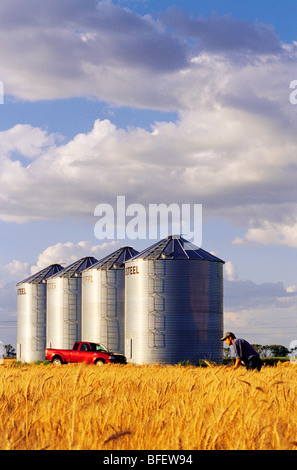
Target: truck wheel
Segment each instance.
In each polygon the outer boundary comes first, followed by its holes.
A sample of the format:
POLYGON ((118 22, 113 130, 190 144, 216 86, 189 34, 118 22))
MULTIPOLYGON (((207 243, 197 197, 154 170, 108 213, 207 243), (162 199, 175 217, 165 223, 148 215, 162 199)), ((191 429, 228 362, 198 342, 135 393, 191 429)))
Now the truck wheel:
POLYGON ((62 361, 59 357, 55 357, 57 358, 54 358, 52 362, 54 366, 55 365, 58 366, 62 365, 62 361))
POLYGON ((98 359, 95 363, 95 365, 100 366, 104 365, 105 363, 105 361, 101 359, 98 359))

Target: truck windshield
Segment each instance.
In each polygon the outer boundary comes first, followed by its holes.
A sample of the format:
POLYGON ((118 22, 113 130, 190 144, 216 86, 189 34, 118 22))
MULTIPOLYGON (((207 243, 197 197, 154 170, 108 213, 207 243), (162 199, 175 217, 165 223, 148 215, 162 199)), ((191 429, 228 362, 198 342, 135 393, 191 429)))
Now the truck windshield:
POLYGON ((89 343, 91 347, 91 350, 94 351, 107 351, 106 348, 101 345, 97 343, 89 343))

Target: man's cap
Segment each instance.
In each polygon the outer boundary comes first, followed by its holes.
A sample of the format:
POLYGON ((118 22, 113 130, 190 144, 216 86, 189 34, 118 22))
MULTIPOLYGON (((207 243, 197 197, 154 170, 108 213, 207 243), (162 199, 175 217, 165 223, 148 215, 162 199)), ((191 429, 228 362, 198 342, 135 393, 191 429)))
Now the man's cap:
POLYGON ((227 332, 221 339, 221 341, 225 341, 226 337, 227 338, 231 336, 234 340, 235 336, 234 333, 230 332, 227 332))

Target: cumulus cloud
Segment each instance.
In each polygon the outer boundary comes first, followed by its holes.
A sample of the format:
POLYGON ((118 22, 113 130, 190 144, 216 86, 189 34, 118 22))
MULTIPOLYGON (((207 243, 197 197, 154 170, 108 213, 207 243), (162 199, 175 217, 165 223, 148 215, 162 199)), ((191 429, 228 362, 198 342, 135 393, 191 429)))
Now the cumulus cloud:
POLYGON ((99 260, 110 253, 116 250, 118 247, 115 241, 103 243, 100 245, 93 245, 88 241, 80 241, 82 242, 75 243, 71 242, 61 243, 47 247, 38 257, 36 264, 31 267, 31 274, 34 274, 52 264, 60 264, 65 267, 82 258, 87 256, 91 256, 99 260))
POLYGON ((37 0, 29 0, 20 3, 16 0, 2 0, 0 7, 0 27, 2 38, 11 38, 0 52, 2 66, 2 79, 5 84, 6 93, 30 100, 95 95, 101 98, 114 101, 111 91, 115 91, 117 86, 123 91, 136 84, 138 79, 149 72, 157 75, 184 68, 187 64, 187 48, 183 40, 167 30, 148 15, 140 16, 127 9, 114 5, 110 0, 45 0, 41 3, 37 0))
POLYGON ((257 227, 251 228, 247 231, 244 237, 236 237, 233 242, 233 244, 243 245, 247 245, 255 243, 266 245, 278 244, 297 248, 297 223, 295 211, 294 210, 290 213, 294 216, 292 218, 293 220, 289 223, 279 223, 267 220, 262 221, 262 224, 257 227))
MULTIPOLYGON (((285 65, 279 74, 270 75, 269 81, 286 77, 285 69, 290 70, 289 60, 291 51, 285 49, 270 25, 255 24, 228 16, 217 16, 192 18, 179 11, 170 12, 156 20, 149 15, 140 15, 114 4, 109 0, 45 0, 41 3, 37 0, 29 0, 21 3, 16 0, 2 0, 0 7, 0 35, 7 46, 0 50, 2 80, 7 94, 21 99, 32 100, 90 96, 119 105, 143 107, 165 110, 180 110, 192 105, 197 107, 207 90, 211 91, 213 99, 217 99, 217 92, 234 76, 229 92, 240 87, 239 78, 249 82, 249 88, 254 82, 250 75, 258 82, 265 79, 261 71, 266 74, 271 63, 272 68, 285 65), (192 59, 203 59, 198 64, 192 59)), ((247 96, 247 88, 241 96, 247 96)), ((250 95, 246 101, 252 104, 250 95)))
POLYGON ((22 262, 18 260, 13 260, 13 261, 4 266, 4 270, 8 272, 11 276, 20 276, 27 272, 28 268, 28 263, 26 262, 22 262))
POLYGON ((232 262, 230 261, 226 261, 224 267, 224 274, 226 278, 227 279, 231 281, 237 280, 238 278, 238 276, 236 268, 232 262))
POLYGON ((4 155, 16 153, 25 157, 30 160, 37 157, 48 148, 54 144, 57 139, 58 141, 60 136, 48 135, 46 131, 42 129, 33 127, 29 125, 24 125, 18 124, 13 127, 5 131, 0 132, 0 154, 4 155))
POLYGON ((99 260, 111 253, 119 248, 119 242, 115 241, 105 242, 95 245, 88 241, 81 241, 77 243, 71 242, 59 243, 49 246, 42 251, 38 256, 35 263, 31 265, 30 263, 18 260, 13 260, 5 265, 0 265, 0 289, 6 290, 5 289, 7 285, 9 289, 17 284, 31 275, 38 272, 52 264, 60 264, 65 267, 78 260, 84 257, 91 256, 99 260))
POLYGON ((278 126, 273 117, 260 118, 255 114, 238 109, 217 107, 201 113, 194 110, 183 114, 176 123, 156 122, 151 131, 139 128, 119 129, 109 120, 97 120, 90 132, 78 135, 68 142, 62 143, 57 139, 53 145, 53 136, 49 135, 35 141, 34 157, 30 162, 16 156, 12 148, 22 149, 20 142, 28 135, 42 133, 29 126, 19 126, 13 148, 10 141, 10 133, 6 132, 2 136, 3 153, 0 157, 2 168, 0 179, 0 215, 2 220, 21 222, 36 218, 93 217, 95 207, 101 202, 114 203, 117 195, 125 194, 130 202, 146 204, 159 202, 170 203, 203 203, 204 216, 223 215, 234 223, 247 227, 246 240, 264 243, 272 237, 278 243, 284 242, 294 244, 294 220, 297 221, 297 213, 294 201, 297 197, 295 163, 297 151, 297 142, 295 133, 278 126))
POLYGON ((286 289, 288 293, 296 293, 297 291, 297 286, 293 285, 291 286, 290 286, 286 289))
POLYGON ((15 284, 19 279, 27 277, 29 272, 29 264, 30 263, 14 259, 5 265, 0 265, 0 289, 4 289, 8 285, 10 290, 12 283, 15 287, 15 284))
POLYGON ((177 122, 155 122, 150 131, 140 128, 119 129, 109 120, 97 120, 88 133, 78 135, 68 142, 41 129, 19 124, 1 133, 0 218, 5 221, 25 222, 33 219, 75 217, 93 217, 94 209, 101 202, 113 203, 117 195, 124 194, 129 201, 143 203, 202 203, 204 216, 222 215, 233 223, 246 227, 246 237, 236 239, 234 243, 283 243, 296 246, 294 231, 297 224, 296 197, 297 116, 295 108, 289 101, 289 85, 295 74, 297 44, 282 44, 271 26, 251 23, 228 16, 191 17, 177 11, 168 13, 156 20, 148 15, 140 16, 107 0, 43 0, 29 0, 20 4, 17 0, 3 0, 0 5, 0 33, 6 40, 0 54, 5 92, 19 99, 36 100, 90 95, 120 105, 178 111, 177 122))

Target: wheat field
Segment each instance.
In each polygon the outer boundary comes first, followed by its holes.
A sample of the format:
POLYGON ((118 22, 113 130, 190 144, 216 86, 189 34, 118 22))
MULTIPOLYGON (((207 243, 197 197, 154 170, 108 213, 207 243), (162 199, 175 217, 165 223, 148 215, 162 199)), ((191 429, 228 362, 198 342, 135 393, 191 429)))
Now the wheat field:
POLYGON ((137 366, 133 365, 119 366, 66 365, 60 367, 40 365, 17 366, 9 364, 0 367, 0 450, 214 450, 297 450, 297 367, 289 362, 276 367, 264 367, 261 372, 248 372, 244 369, 235 370, 222 366, 210 366, 205 368, 188 366, 137 366))

